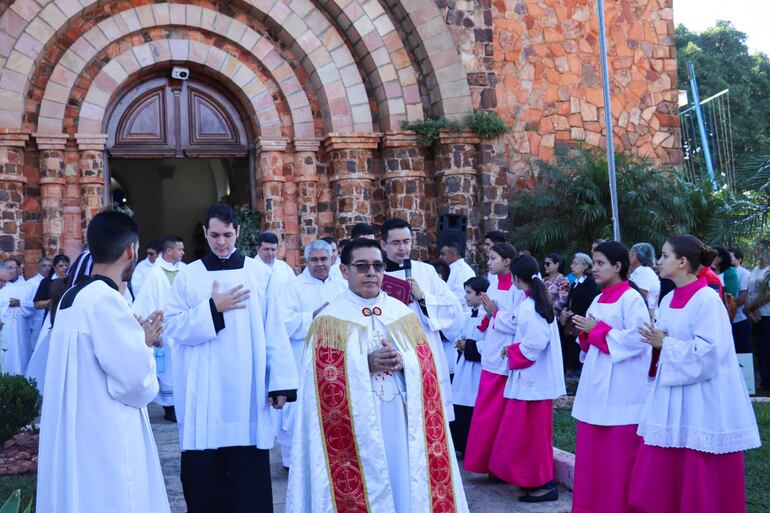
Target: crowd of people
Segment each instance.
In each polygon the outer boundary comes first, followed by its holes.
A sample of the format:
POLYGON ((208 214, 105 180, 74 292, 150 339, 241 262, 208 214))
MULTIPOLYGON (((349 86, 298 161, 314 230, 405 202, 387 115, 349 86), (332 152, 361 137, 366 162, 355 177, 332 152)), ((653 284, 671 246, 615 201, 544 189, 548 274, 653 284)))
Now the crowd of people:
POLYGON ((482 242, 487 267, 480 274, 464 259, 465 245, 455 239, 441 243, 434 262, 412 260, 413 229, 404 219, 389 219, 377 230, 364 222, 354 226, 348 240, 324 237, 305 245, 300 275, 278 257, 281 242, 273 233, 261 233, 254 258, 238 252, 239 221, 231 206, 214 204, 202 224, 210 253, 185 266, 183 240, 172 235, 146 246, 146 258, 138 263, 138 228, 131 218, 118 212, 101 212, 88 225, 88 248, 71 264, 65 255, 39 261, 37 275, 25 283, 13 258, 0 266, 4 350, 3 371, 34 376, 43 395, 37 501, 39 512, 161 512, 170 510, 146 408, 152 400, 164 407, 166 421, 178 422, 183 490, 189 513, 269 511, 273 502, 268 450, 277 442, 289 473, 286 512, 347 511, 468 511, 459 468, 519 486, 523 503, 558 500, 553 463, 553 401, 567 393, 565 378, 579 378, 572 413, 577 422, 573 513, 745 512, 743 451, 760 446, 758 430, 736 354, 750 351, 753 330, 762 386, 770 385, 770 306, 767 289, 770 243, 760 241, 754 253, 760 265, 750 272, 743 268, 741 250, 709 247, 693 236, 671 236, 658 257, 652 245, 596 240, 590 251, 574 253, 568 273, 563 255, 549 252, 541 264, 526 250, 517 251, 500 232, 487 233, 482 242))

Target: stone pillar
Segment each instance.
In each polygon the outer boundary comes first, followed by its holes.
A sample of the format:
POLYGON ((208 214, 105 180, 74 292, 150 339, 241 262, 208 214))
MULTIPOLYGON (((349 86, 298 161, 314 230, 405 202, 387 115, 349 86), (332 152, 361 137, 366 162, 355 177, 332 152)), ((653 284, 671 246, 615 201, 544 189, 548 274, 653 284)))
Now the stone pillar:
POLYGON ((87 227, 93 217, 105 207, 104 192, 104 151, 108 137, 107 134, 76 134, 76 138, 79 155, 78 164, 78 183, 80 191, 81 203, 79 212, 80 216, 80 228, 83 240, 85 240, 87 227))
POLYGON ((413 229, 414 237, 413 256, 421 260, 428 260, 429 229, 427 225, 427 215, 425 187, 425 152, 417 143, 417 135, 413 132, 386 132, 382 141, 384 172, 384 187, 386 211, 386 218, 397 217, 408 221, 413 229))
MULTIPOLYGON (((256 147, 257 159, 258 209, 262 215, 262 230, 275 233, 281 242, 284 238, 284 185, 286 181, 283 171, 284 157, 287 147, 287 140, 272 140, 260 139, 256 147)), ((283 252, 279 247, 279 256, 284 257, 283 252)))
POLYGON ((476 263, 480 238, 480 210, 478 206, 477 146, 480 142, 480 138, 471 131, 454 132, 442 130, 436 144, 435 161, 435 172, 438 189, 437 199, 438 213, 462 214, 467 216, 466 249, 466 260, 476 263))
POLYGON ((12 256, 24 260, 24 242, 22 228, 24 200, 24 188, 26 181, 24 174, 24 149, 29 136, 26 134, 0 133, 0 215, 2 215, 2 230, 0 234, 0 251, 4 257, 12 256))
POLYGON ((341 238, 349 237, 353 225, 360 222, 371 222, 372 217, 371 202, 375 176, 373 172, 373 150, 378 148, 382 134, 351 134, 345 135, 332 133, 327 136, 324 142, 324 147, 328 157, 332 187, 332 193, 335 210, 335 221, 336 237, 341 238))
POLYGON ((62 236, 64 229, 64 214, 62 208, 62 204, 66 182, 64 152, 68 135, 34 134, 39 153, 40 178, 39 182, 40 188, 42 219, 43 247, 43 254, 52 257, 62 250, 62 236))
POLYGON ((294 142, 294 164, 293 181, 296 186, 297 216, 299 243, 300 250, 319 237, 317 210, 317 190, 319 178, 317 171, 318 157, 318 152, 320 148, 320 140, 300 140, 294 142))
POLYGON ((495 143, 485 143, 480 145, 480 199, 483 218, 481 228, 484 233, 495 230, 507 233, 509 229, 508 222, 508 211, 509 189, 507 179, 506 149, 505 144, 495 143))

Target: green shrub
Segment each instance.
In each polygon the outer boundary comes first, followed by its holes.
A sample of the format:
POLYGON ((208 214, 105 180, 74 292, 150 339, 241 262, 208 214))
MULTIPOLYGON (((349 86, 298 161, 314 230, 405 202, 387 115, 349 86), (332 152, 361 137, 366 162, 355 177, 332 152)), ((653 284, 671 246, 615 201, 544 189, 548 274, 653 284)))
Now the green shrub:
POLYGON ((23 376, 4 374, 0 376, 0 446, 34 420, 40 414, 40 403, 39 396, 34 380, 23 376))
POLYGON ((511 128, 494 112, 487 111, 483 112, 476 112, 466 118, 465 123, 466 127, 474 131, 477 135, 483 139, 494 139, 511 131, 511 128))
POLYGON ((442 118, 428 118, 421 120, 401 123, 404 130, 410 130, 416 132, 417 136, 417 142, 422 146, 430 146, 439 138, 440 130, 443 129, 458 131, 463 128, 461 124, 457 122, 442 118))
POLYGON ((239 223, 240 229, 240 233, 236 245, 238 250, 245 255, 252 257, 256 256, 261 223, 261 218, 259 213, 246 206, 238 205, 235 208, 239 223))

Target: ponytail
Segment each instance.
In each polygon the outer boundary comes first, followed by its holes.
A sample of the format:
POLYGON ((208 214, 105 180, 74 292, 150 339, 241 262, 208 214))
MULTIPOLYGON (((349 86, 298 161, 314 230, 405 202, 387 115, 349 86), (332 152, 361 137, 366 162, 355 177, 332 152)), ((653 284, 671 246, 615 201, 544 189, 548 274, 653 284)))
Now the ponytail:
POLYGON ((554 311, 548 295, 546 287, 542 280, 538 277, 539 265, 536 259, 528 255, 517 257, 511 265, 511 274, 527 284, 530 288, 531 296, 535 303, 535 311, 550 324, 554 319, 554 311))

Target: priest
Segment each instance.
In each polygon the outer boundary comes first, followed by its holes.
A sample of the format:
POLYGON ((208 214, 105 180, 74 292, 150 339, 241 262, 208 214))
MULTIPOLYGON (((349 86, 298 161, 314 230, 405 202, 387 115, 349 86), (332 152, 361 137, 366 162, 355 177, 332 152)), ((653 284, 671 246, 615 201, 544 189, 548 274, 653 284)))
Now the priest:
POLYGON ((277 257, 277 253, 279 245, 279 239, 273 232, 263 232, 259 235, 257 250, 257 257, 254 259, 264 264, 271 272, 271 280, 274 291, 283 290, 296 276, 294 270, 284 261, 277 257))
POLYGON ((26 317, 30 334, 30 346, 34 349, 37 340, 43 324, 45 313, 44 309, 35 308, 34 303, 34 298, 39 286, 43 279, 47 278, 51 274, 53 265, 50 257, 42 257, 37 264, 37 274, 25 282, 23 296, 21 303, 25 317, 26 317))
POLYGON ((25 316, 21 301, 25 297, 24 280, 18 276, 18 267, 13 267, 16 261, 11 258, 0 264, 0 273, 5 284, 0 291, 0 317, 2 321, 2 333, 5 351, 2 371, 9 374, 24 375, 33 349, 30 339, 29 325, 25 316))
POLYGON ((416 513, 447 512, 464 513, 468 510, 439 387, 436 359, 417 316, 406 305, 380 291, 385 266, 381 249, 376 241, 360 238, 352 241, 343 249, 341 269, 349 288, 319 313, 310 327, 302 365, 302 388, 295 426, 286 508, 286 513, 327 512, 416 513))
POLYGON ((267 267, 241 254, 235 247, 239 232, 238 218, 232 206, 217 203, 210 208, 204 221, 204 234, 210 250, 207 255, 184 268, 176 275, 165 310, 167 323, 166 335, 172 342, 174 385, 174 401, 180 436, 182 486, 189 513, 252 513, 257 504, 261 511, 272 512, 272 491, 270 475, 269 451, 275 441, 269 408, 281 408, 288 401, 296 400, 297 373, 289 341, 279 310, 267 267))
POLYGON ((131 289, 135 296, 139 294, 148 274, 153 267, 159 255, 162 251, 162 247, 160 241, 152 241, 145 246, 146 257, 138 263, 131 279, 131 289))
MULTIPOLYGON (((306 337, 312 321, 327 305, 343 293, 347 287, 343 279, 333 279, 330 274, 331 261, 333 254, 331 246, 323 240, 317 240, 304 247, 304 255, 307 266, 301 274, 293 279, 280 295, 281 315, 290 339, 295 362, 299 374, 306 337)), ((289 467, 292 442, 293 420, 296 405, 290 404, 275 412, 277 427, 277 440, 281 447, 282 462, 284 467, 289 467)))
MULTIPOLYGON (((146 277, 143 285, 132 305, 134 312, 139 315, 145 317, 155 310, 164 310, 168 299, 168 294, 176 276, 185 265, 182 261, 184 254, 184 241, 178 236, 171 235, 164 238, 162 242, 162 254, 157 258, 153 267, 146 277)), ((154 349, 154 353, 160 390, 154 402, 164 407, 164 418, 171 422, 176 422, 173 399, 172 359, 170 345, 171 340, 164 336, 161 344, 154 349)))
POLYGON ((59 303, 52 330, 41 421, 37 489, 37 511, 51 513, 78 513, 91 512, 132 513, 145 512, 162 513, 170 511, 163 477, 146 408, 158 391, 153 354, 147 344, 156 341, 162 326, 162 314, 156 312, 141 326, 118 290, 118 283, 129 279, 136 263, 138 247, 138 231, 136 223, 127 215, 116 212, 103 212, 95 216, 89 224, 87 234, 94 260, 93 275, 67 291, 59 303))
MULTIPOLYGON (((447 415, 450 421, 455 420, 451 400, 451 384, 449 374, 449 361, 444 348, 440 331, 452 329, 456 319, 463 318, 463 312, 460 302, 448 286, 439 276, 432 265, 410 260, 413 235, 410 224, 403 219, 393 218, 386 221, 381 227, 382 243, 386 252, 386 271, 388 275, 408 281, 411 287, 409 307, 417 315, 434 352, 438 369, 439 381, 444 398, 447 415)), ((456 352, 452 350, 452 358, 456 358, 456 352)))

